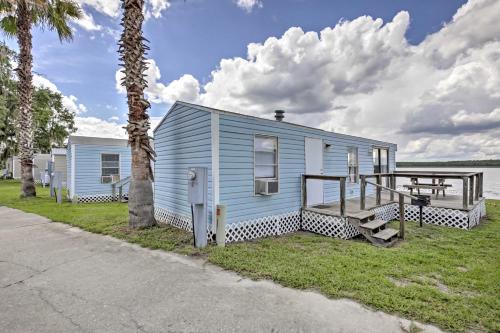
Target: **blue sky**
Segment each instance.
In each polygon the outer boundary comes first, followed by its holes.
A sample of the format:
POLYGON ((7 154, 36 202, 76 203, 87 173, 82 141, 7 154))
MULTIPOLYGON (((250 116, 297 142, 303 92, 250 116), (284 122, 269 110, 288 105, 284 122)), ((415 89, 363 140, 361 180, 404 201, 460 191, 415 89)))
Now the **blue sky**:
MULTIPOLYGON (((191 74, 190 85, 199 85, 199 90, 183 94, 175 92, 168 96, 193 96, 191 101, 226 108, 233 107, 237 102, 224 103, 213 102, 228 98, 219 91, 206 94, 204 85, 211 82, 220 87, 210 73, 220 69, 221 59, 247 58, 247 46, 251 43, 264 43, 270 36, 279 39, 282 47, 288 47, 283 36, 291 27, 301 27, 303 32, 312 31, 318 34, 327 27, 333 28, 347 22, 359 22, 364 26, 344 24, 344 31, 335 35, 337 40, 347 39, 351 45, 357 43, 349 37, 350 31, 367 40, 371 38, 379 44, 385 24, 393 22, 397 26, 402 25, 404 49, 394 44, 381 46, 367 54, 368 59, 380 57, 381 61, 373 64, 371 68, 387 70, 387 64, 407 59, 409 53, 425 53, 424 47, 448 32, 444 25, 457 26, 456 36, 464 35, 458 29, 472 29, 469 23, 460 25, 461 17, 454 23, 453 16, 467 1, 378 1, 258 0, 228 0, 160 0, 166 7, 156 17, 149 15, 144 27, 145 36, 150 42, 149 58, 154 60, 155 68, 162 75, 151 80, 159 84, 151 95, 153 101, 151 115, 157 118, 165 114, 173 97, 166 97, 169 84, 187 74, 191 74), (392 53, 386 60, 379 52, 392 53), (376 18, 383 19, 384 26, 377 25, 376 18), (372 16, 373 20, 361 20, 364 15, 372 16)), ((117 91, 115 75, 118 69, 117 36, 121 29, 119 25, 120 12, 113 9, 112 3, 117 4, 117 0, 80 0, 86 15, 92 16, 92 27, 83 28, 75 24, 74 42, 61 44, 52 31, 34 31, 34 69, 36 73, 53 83, 62 94, 69 96, 86 110, 78 117, 94 117, 120 124, 124 122, 126 110, 125 96, 117 91)), ((312 122, 298 110, 291 108, 291 120, 338 131, 377 137, 386 132, 383 127, 367 133, 352 126, 346 119, 337 123, 325 120, 337 115, 346 118, 346 114, 333 114, 334 110, 348 108, 351 115, 367 112, 366 120, 371 116, 361 105, 353 106, 349 98, 353 93, 342 90, 320 102, 314 112, 324 111, 321 124, 312 122)), ((421 101, 433 93, 430 89, 453 72, 454 66, 459 63, 460 55, 454 53, 454 58, 435 65, 436 73, 446 67, 449 71, 429 82, 427 91, 415 90, 406 93, 418 94, 421 101)), ((389 76, 373 77, 374 83, 367 88, 360 85, 356 94, 365 98, 373 98, 389 76)), ((497 41, 496 30, 485 36, 472 36, 467 49, 461 50, 463 54, 470 53, 471 48, 482 48, 486 42, 497 41), (473 40, 485 40, 478 46, 473 40)), ((256 105, 266 99, 266 94, 258 95, 255 85, 251 88, 235 86, 235 90, 242 89, 247 105, 256 105)), ((413 138, 393 132, 388 138, 407 148, 413 138)), ((417 134, 438 135, 426 123, 409 129, 417 134)), ((475 7, 473 1, 466 15, 481 15, 489 9, 475 7)), ((236 80, 237 73, 221 70, 225 81, 236 80)), ((411 109, 399 122, 408 125, 415 111, 411 109)), ((268 100, 270 108, 285 100, 288 96, 281 96, 276 100, 268 100)), ((264 111, 255 107, 240 112, 262 115, 264 111)), ((425 113, 430 100, 415 108, 425 113)), ((460 123, 454 123, 446 135, 460 127, 460 123)), ((499 8, 490 0, 491 12, 499 8)), ((400 111, 396 108, 386 110, 387 114, 400 111)), ((15 47, 15 40, 9 40, 8 45, 15 47)), ((339 66, 345 64, 336 59, 332 59, 339 66)), ((485 7, 488 1, 476 1, 485 7)), ((347 81, 350 86, 356 86, 357 82, 347 81)), ((489 110, 472 110, 482 114, 489 110)), ((363 48, 371 48, 368 40, 363 48)), ((357 63, 349 63, 349 67, 356 67, 357 63)), ((371 72, 366 72, 366 78, 370 79, 371 72)), ((171 86, 170 92, 178 88, 171 86)), ((422 158, 431 157, 423 153, 422 158)), ((419 61, 411 60, 412 65, 419 61)), ((185 82, 181 80, 184 91, 185 82)))
MULTIPOLYGON (((202 82, 209 81, 211 71, 217 67, 221 59, 238 56, 245 57, 247 45, 252 42, 261 42, 271 36, 280 36, 291 26, 301 27, 306 31, 319 31, 327 26, 334 26, 340 19, 351 20, 363 15, 368 15, 388 21, 401 10, 410 11, 412 18, 406 37, 413 44, 418 43, 428 34, 439 30, 465 1, 378 1, 375 7, 373 1, 332 1, 296 0, 268 1, 260 8, 254 8, 250 13, 237 6, 230 0, 184 0, 171 2, 171 7, 163 13, 161 18, 148 20, 144 27, 144 32, 150 43, 149 57, 154 58, 161 71, 163 81, 169 82, 186 73, 192 74, 202 82)), ((76 33, 73 42, 61 44, 53 32, 37 30, 34 34, 34 47, 35 71, 55 83, 64 94, 77 96, 79 101, 88 107, 87 115, 106 119, 112 116, 122 116, 126 109, 124 96, 117 94, 115 88, 115 73, 118 68, 118 62, 116 41, 111 35, 85 31, 80 28, 76 33), (119 113, 105 105, 119 108, 119 113)), ((93 15, 96 23, 120 31, 118 20, 109 17, 85 4, 85 9, 93 15)), ((152 116, 161 116, 166 110, 165 106, 153 106, 152 116)), ((16 47, 15 41, 11 40, 9 45, 16 47)))

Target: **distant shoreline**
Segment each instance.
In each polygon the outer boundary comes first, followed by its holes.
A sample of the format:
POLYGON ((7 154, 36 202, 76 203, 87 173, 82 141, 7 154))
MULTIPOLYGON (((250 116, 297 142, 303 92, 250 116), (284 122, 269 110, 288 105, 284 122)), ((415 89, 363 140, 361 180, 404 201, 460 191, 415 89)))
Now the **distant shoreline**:
POLYGON ((445 161, 423 162, 397 162, 396 165, 398 167, 421 167, 425 168, 436 167, 477 167, 500 168, 500 160, 470 160, 468 161, 445 161))

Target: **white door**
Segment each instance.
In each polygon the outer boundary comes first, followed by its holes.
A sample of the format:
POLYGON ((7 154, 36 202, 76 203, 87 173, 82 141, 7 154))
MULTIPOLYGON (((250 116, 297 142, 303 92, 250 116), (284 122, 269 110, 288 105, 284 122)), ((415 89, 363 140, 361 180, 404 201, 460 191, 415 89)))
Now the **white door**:
MULTIPOLYGON (((322 139, 309 138, 305 138, 305 154, 306 174, 317 175, 323 175, 323 143, 322 139)), ((306 189, 307 193, 307 206, 322 204, 324 202, 323 189, 323 180, 317 180, 311 179, 307 181, 306 189)))

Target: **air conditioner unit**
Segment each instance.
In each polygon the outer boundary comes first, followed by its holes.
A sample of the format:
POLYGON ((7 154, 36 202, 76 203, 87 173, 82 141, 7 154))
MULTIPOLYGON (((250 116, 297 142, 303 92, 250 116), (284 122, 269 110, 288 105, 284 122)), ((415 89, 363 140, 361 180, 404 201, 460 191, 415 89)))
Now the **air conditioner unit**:
POLYGON ((256 193, 258 193, 256 194, 267 195, 277 194, 279 190, 279 184, 278 180, 272 179, 259 179, 255 181, 256 193))
POLYGON ((113 181, 112 176, 101 176, 101 183, 105 184, 112 183, 113 181))

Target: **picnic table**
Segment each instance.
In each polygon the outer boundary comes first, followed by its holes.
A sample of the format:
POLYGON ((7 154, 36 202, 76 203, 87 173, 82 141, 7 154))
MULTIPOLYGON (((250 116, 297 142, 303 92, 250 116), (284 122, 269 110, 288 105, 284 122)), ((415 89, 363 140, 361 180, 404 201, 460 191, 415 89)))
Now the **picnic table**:
POLYGON ((442 179, 438 179, 437 185, 434 178, 431 183, 419 183, 418 178, 411 178, 411 184, 407 185, 403 185, 403 187, 409 189, 410 191, 410 195, 413 195, 413 190, 417 190, 417 193, 420 194, 420 189, 430 189, 432 190, 432 194, 436 193, 436 199, 438 198, 440 190, 441 192, 442 190, 442 196, 445 197, 445 191, 448 187, 452 187, 452 185, 450 184, 445 184, 445 180, 441 178, 442 179))

